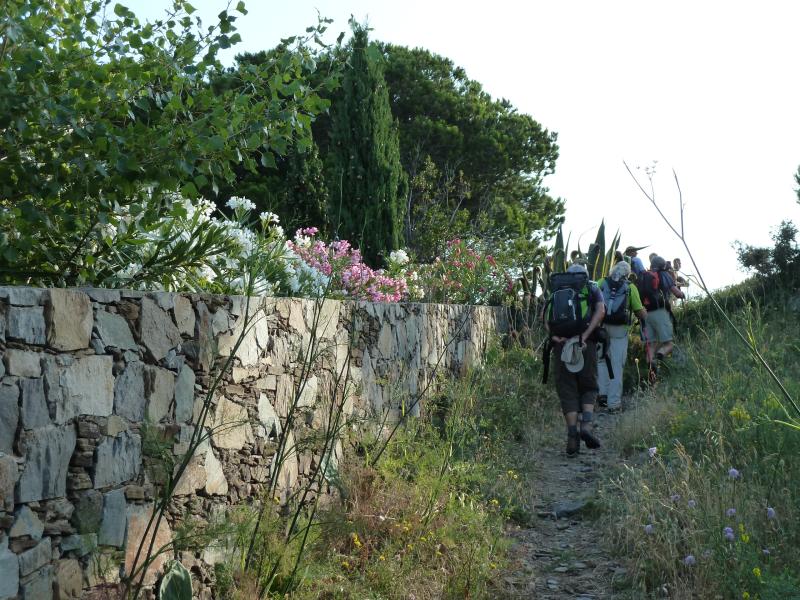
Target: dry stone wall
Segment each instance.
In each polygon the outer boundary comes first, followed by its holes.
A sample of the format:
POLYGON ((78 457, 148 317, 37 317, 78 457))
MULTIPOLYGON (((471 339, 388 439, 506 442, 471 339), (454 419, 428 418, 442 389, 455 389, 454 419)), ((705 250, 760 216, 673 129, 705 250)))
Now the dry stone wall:
MULTIPOLYGON (((163 462, 147 453, 147 440, 154 435, 177 457, 185 455, 206 396, 212 399, 205 440, 195 453, 178 485, 167 518, 155 533, 156 546, 169 542, 179 520, 189 515, 203 520, 227 507, 252 502, 272 475, 277 477, 282 502, 323 458, 312 446, 300 443, 324 425, 330 402, 342 402, 351 426, 373 426, 397 419, 403 409, 417 415, 425 407, 419 396, 435 378, 479 363, 490 337, 505 329, 503 312, 491 308, 421 304, 380 304, 290 299, 231 297, 93 289, 44 289, 0 287, 0 585, 0 598, 79 598, 116 584, 132 566, 164 478, 163 462), (277 474, 271 471, 279 437, 286 427, 287 412, 295 399, 301 415, 286 432, 293 450, 277 474), (214 394, 209 388, 229 356, 234 355, 214 394)), ((211 564, 218 558, 212 548, 180 553, 178 557, 192 571, 196 597, 211 598, 211 564)), ((153 585, 168 558, 165 554, 149 567, 145 583, 153 585)), ((327 460, 340 459, 341 444, 327 460)))

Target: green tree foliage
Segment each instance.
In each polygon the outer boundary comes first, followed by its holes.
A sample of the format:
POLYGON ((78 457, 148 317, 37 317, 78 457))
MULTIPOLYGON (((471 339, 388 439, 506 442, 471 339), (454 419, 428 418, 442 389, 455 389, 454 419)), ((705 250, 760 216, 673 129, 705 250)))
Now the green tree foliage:
POLYGON ((331 195, 331 219, 334 232, 340 237, 356 242, 366 261, 373 265, 381 263, 390 251, 402 245, 403 202, 407 192, 407 177, 401 165, 397 125, 392 116, 384 74, 383 58, 377 45, 369 42, 367 28, 351 21, 353 36, 348 45, 348 58, 342 78, 341 92, 335 100, 331 110, 329 154, 327 158, 329 188, 331 195))
MULTIPOLYGON (((471 233, 497 254, 507 253, 533 260, 541 255, 539 244, 542 239, 551 237, 563 219, 563 201, 551 197, 543 183, 544 177, 553 172, 558 154, 556 134, 546 130, 530 116, 519 112, 506 100, 493 100, 477 82, 468 78, 464 69, 455 66, 452 61, 423 49, 413 49, 387 44, 383 47, 387 58, 385 76, 389 89, 393 114, 398 119, 403 164, 413 181, 422 171, 430 171, 429 157, 439 174, 442 187, 460 178, 463 192, 455 206, 447 207, 450 212, 466 209, 470 216, 471 233)), ((420 189, 412 189, 407 201, 405 230, 413 249, 426 244, 418 239, 428 234, 419 230, 416 218, 426 213, 413 210, 415 206, 429 202, 420 189)), ((439 194, 452 200, 451 194, 439 194)))
POLYGON ((774 247, 756 247, 739 243, 735 244, 740 264, 747 270, 753 272, 758 276, 770 278, 784 287, 790 289, 800 284, 800 247, 797 242, 798 228, 790 221, 784 220, 772 235, 774 247))
MULTIPOLYGON (((151 228, 171 206, 169 193, 178 190, 192 198, 199 190, 233 180, 238 165, 252 171, 259 165, 270 165, 298 141, 309 145, 311 117, 327 105, 304 81, 302 74, 313 67, 313 56, 308 51, 285 51, 267 67, 247 65, 234 86, 220 92, 207 84, 221 69, 216 53, 240 41, 234 26, 236 15, 223 10, 214 25, 203 27, 189 2, 174 0, 166 18, 142 24, 130 10, 109 0, 7 0, 0 23, 0 277, 7 281, 33 280, 47 284, 73 284, 91 280, 92 262, 99 252, 113 252, 111 247, 89 243, 101 236, 99 228, 125 209, 137 227, 151 228), (268 98, 251 93, 268 85, 272 93, 268 98)), ((236 13, 247 13, 243 2, 237 3, 236 13)), ((312 28, 311 38, 321 28, 312 28)))
MULTIPOLYGON (((274 162, 258 163, 253 172, 242 165, 235 168, 235 179, 220 186, 217 194, 207 186, 203 191, 204 195, 213 198, 221 210, 226 210, 225 205, 231 196, 245 196, 255 203, 258 211, 269 211, 278 214, 282 225, 290 232, 300 227, 317 226, 322 233, 328 234, 328 211, 329 196, 324 176, 323 163, 316 140, 310 134, 295 140, 295 145, 287 150, 285 156, 277 156, 274 162)), ((263 86, 253 93, 259 97, 268 98, 273 95, 273 86, 281 86, 282 58, 292 51, 284 41, 274 50, 238 55, 236 66, 217 76, 212 84, 216 90, 235 89, 241 85, 248 69, 255 67, 278 75, 278 79, 266 78, 262 81, 263 86)), ((300 68, 294 75, 321 96, 330 96, 338 83, 338 72, 317 69, 318 61, 311 62, 299 60, 297 64, 300 68)), ((302 46, 297 52, 308 52, 302 46)), ((314 114, 313 121, 320 115, 314 114)))

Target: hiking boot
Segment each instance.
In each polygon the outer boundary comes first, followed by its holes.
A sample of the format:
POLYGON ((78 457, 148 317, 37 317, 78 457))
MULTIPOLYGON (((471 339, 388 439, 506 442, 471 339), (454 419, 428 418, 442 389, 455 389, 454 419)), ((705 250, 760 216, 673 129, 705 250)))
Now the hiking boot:
POLYGON ((601 445, 600 440, 594 435, 593 431, 589 431, 588 429, 581 429, 580 433, 580 437, 584 442, 587 448, 592 449, 598 449, 601 445))
POLYGON ((608 406, 607 396, 603 395, 599 395, 597 398, 597 403, 599 407, 603 407, 604 408, 608 406))
POLYGON ((611 405, 607 407, 607 412, 611 414, 613 414, 618 413, 622 411, 622 407, 621 402, 617 404, 611 405))
POLYGON ((566 453, 567 457, 573 457, 580 453, 580 438, 578 434, 568 434, 567 441, 566 449, 566 453))

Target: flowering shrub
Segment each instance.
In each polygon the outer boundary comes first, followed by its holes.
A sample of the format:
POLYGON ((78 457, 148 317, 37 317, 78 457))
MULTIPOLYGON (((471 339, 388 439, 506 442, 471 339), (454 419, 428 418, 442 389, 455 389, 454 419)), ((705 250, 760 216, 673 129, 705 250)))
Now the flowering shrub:
POLYGON ((405 278, 400 276, 394 277, 381 270, 374 270, 363 262, 360 252, 354 248, 345 240, 337 240, 328 244, 316 238, 318 231, 314 226, 297 230, 293 241, 287 242, 287 247, 299 260, 294 272, 292 282, 301 294, 315 296, 323 294, 327 296, 377 302, 398 302, 408 297, 408 288, 405 278))
POLYGON ((483 255, 463 240, 455 239, 448 242, 445 251, 441 257, 437 257, 433 263, 421 269, 421 284, 425 291, 427 300, 431 302, 447 302, 465 304, 499 304, 513 292, 513 280, 499 267, 492 255, 483 255))

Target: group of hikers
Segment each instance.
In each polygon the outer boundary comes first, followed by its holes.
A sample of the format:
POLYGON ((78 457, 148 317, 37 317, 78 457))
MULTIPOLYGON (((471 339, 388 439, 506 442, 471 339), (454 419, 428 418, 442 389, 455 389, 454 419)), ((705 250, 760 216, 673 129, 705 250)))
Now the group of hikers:
MULTIPOLYGON (((582 440, 589 449, 599 448, 601 444, 594 430, 595 403, 611 412, 621 410, 623 386, 622 376, 628 348, 628 334, 635 314, 641 326, 641 334, 646 347, 649 381, 654 384, 664 360, 673 350, 674 320, 671 303, 672 298, 686 299, 682 288, 688 286, 687 280, 679 275, 680 260, 676 258, 671 263, 654 253, 649 255, 649 269, 638 256, 640 248, 629 246, 623 252, 616 252, 615 262, 607 276, 596 282, 590 280, 585 261, 579 253, 573 252, 570 266, 562 273, 553 273, 550 277, 550 294, 545 307, 545 320, 548 332, 545 354, 547 364, 552 351, 556 357, 555 383, 567 429, 566 454, 571 457, 579 453, 582 440)), ((546 363, 544 378, 546 382, 548 368, 546 363)))

